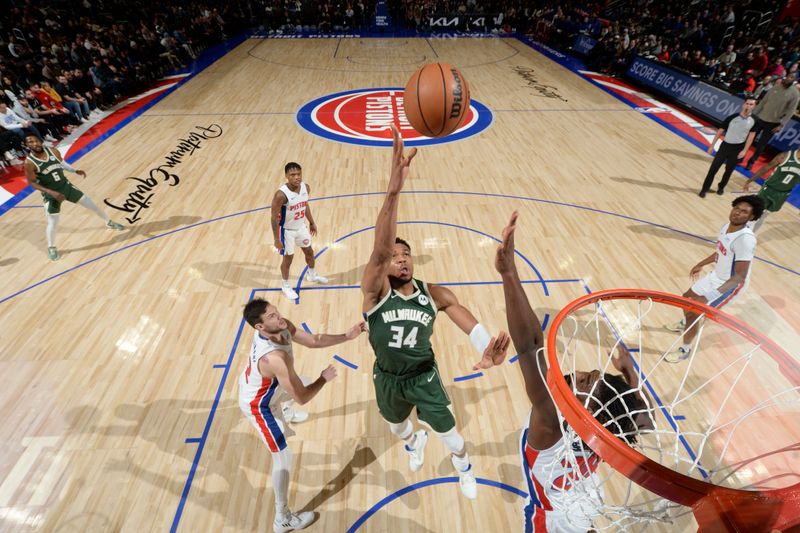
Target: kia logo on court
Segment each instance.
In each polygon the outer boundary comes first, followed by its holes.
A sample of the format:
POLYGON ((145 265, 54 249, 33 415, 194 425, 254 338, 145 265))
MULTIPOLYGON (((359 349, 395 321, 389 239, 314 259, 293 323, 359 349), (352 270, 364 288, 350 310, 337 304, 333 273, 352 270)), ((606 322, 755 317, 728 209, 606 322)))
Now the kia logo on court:
POLYGON ((376 88, 347 91, 328 95, 309 102, 301 107, 297 113, 297 120, 301 127, 313 134, 334 141, 367 146, 392 146, 390 124, 398 124, 406 146, 421 146, 445 143, 460 140, 475 135, 489 127, 493 119, 491 111, 483 104, 473 99, 467 112, 464 125, 453 133, 445 137, 436 139, 423 136, 414 130, 407 121, 403 103, 403 88, 376 88))

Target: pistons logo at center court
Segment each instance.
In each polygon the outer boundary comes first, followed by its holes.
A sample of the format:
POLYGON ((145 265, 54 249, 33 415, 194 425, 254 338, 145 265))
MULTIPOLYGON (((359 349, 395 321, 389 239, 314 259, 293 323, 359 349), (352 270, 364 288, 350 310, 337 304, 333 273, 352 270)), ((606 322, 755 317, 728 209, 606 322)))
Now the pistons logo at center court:
POLYGON ((492 114, 486 106, 473 99, 466 115, 464 125, 449 136, 438 138, 425 137, 414 130, 407 121, 404 109, 402 88, 376 88, 342 92, 321 97, 302 106, 297 113, 297 122, 305 129, 311 133, 330 140, 347 143, 370 146, 392 146, 390 124, 397 124, 406 146, 421 146, 451 142, 472 136, 488 128, 492 121, 492 114))

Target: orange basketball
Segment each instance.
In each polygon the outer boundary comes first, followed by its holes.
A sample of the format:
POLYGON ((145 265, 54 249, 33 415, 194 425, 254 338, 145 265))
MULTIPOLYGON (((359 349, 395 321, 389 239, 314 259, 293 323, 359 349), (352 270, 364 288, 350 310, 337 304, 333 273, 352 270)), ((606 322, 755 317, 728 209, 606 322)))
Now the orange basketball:
POLYGON ((445 63, 431 63, 423 66, 412 75, 405 88, 404 97, 404 106, 406 117, 413 128, 422 135, 429 137, 441 137, 451 134, 462 125, 470 105, 470 93, 467 81, 456 67, 445 63))

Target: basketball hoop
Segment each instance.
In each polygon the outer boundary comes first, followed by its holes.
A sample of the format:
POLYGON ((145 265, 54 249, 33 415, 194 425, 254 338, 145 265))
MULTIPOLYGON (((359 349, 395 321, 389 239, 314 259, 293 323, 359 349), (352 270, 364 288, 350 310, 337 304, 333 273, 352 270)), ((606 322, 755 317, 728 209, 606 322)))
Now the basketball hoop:
POLYGON ((672 523, 691 512, 703 532, 794 530, 800 523, 800 419, 800 365, 774 342, 744 323, 716 309, 686 298, 650 290, 606 290, 584 296, 568 304, 554 319, 547 341, 547 382, 551 394, 566 424, 562 424, 565 442, 580 443, 565 447, 561 463, 575 461, 574 448, 586 447, 614 469, 583 476, 576 467, 572 486, 594 497, 598 506, 591 520, 597 530, 643 529, 655 522, 672 523), (643 394, 653 429, 638 432, 639 443, 630 445, 606 428, 586 409, 590 399, 579 399, 563 375, 598 368, 603 372, 614 371, 609 353, 621 344, 632 356, 639 379, 638 394, 643 394), (666 354, 681 344, 681 334, 662 331, 660 324, 677 320, 685 309, 701 317, 686 328, 698 328, 691 356, 675 366, 665 361, 666 354), (780 421, 791 426, 786 437, 776 430, 780 421))

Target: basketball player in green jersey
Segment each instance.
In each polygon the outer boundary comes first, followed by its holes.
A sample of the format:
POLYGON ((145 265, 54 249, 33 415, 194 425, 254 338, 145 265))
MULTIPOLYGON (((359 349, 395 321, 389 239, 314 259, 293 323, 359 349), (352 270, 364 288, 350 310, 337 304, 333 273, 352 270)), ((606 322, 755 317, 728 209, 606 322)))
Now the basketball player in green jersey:
POLYGON ((95 213, 105 221, 108 228, 118 230, 125 229, 122 225, 112 221, 105 212, 101 209, 86 195, 71 184, 64 174, 64 169, 73 172, 85 178, 86 173, 73 167, 63 159, 58 149, 44 147, 41 140, 37 135, 30 134, 25 137, 25 145, 30 151, 24 166, 25 175, 30 186, 42 193, 46 210, 47 224, 46 234, 48 246, 48 255, 51 261, 58 260, 58 252, 55 243, 55 236, 62 202, 66 200, 73 203, 77 203, 95 213))
POLYGON ((762 177, 771 170, 775 169, 771 176, 767 179, 757 195, 764 201, 765 211, 753 227, 753 232, 757 231, 763 223, 768 212, 778 212, 791 193, 794 187, 800 180, 800 158, 797 150, 779 153, 764 167, 753 173, 744 185, 743 190, 748 193, 750 184, 758 178, 762 177))
POLYGON ((444 311, 461 330, 467 333, 482 359, 472 369, 485 369, 503 362, 511 339, 504 331, 492 339, 487 331, 447 288, 428 284, 414 278, 410 244, 396 237, 397 214, 400 194, 416 149, 412 149, 407 156, 403 154, 403 143, 397 129, 393 127, 393 154, 391 174, 385 199, 376 223, 374 247, 362 277, 363 310, 369 326, 369 340, 376 356, 373 372, 377 404, 382 416, 389 424, 391 432, 404 441, 406 450, 410 455, 410 469, 417 472, 423 464, 427 433, 423 430, 415 431, 409 416, 416 406, 418 420, 428 425, 441 439, 451 454, 452 464, 458 472, 461 491, 467 498, 474 499, 477 495, 477 485, 462 436, 458 433, 450 400, 440 378, 430 340, 437 311, 444 311))

